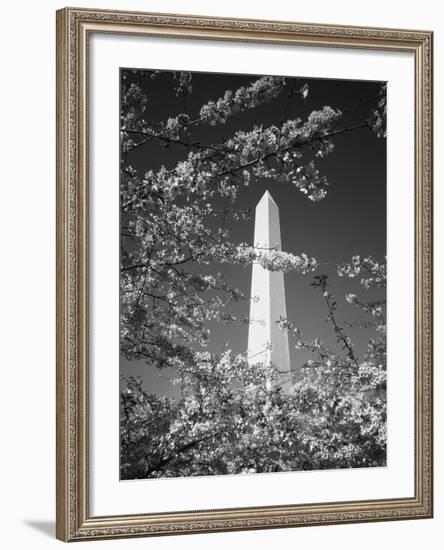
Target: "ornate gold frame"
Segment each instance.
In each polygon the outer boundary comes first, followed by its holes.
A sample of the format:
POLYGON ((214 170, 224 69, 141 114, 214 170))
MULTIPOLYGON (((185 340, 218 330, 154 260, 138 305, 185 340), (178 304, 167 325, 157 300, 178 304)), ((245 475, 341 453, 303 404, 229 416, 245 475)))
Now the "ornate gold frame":
POLYGON ((253 20, 65 8, 57 12, 57 477, 57 537, 64 541, 119 537, 226 531, 355 522, 426 518, 432 517, 432 170, 432 32, 253 20), (416 335, 415 377, 415 496, 411 498, 288 506, 170 513, 145 514, 133 516, 91 517, 88 510, 87 328, 88 295, 87 290, 87 173, 86 48, 88 35, 93 32, 106 32, 192 38, 406 51, 414 53, 416 72, 415 100, 416 144, 415 237, 416 269, 415 315, 416 335))

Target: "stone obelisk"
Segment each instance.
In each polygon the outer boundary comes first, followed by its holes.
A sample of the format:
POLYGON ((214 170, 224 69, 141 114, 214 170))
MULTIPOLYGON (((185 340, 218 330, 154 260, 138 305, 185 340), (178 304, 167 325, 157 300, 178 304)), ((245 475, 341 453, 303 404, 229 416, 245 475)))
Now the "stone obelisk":
MULTIPOLYGON (((259 263, 255 262, 252 268, 250 319, 248 342, 248 356, 250 364, 262 363, 273 364, 282 374, 283 379, 289 380, 290 362, 288 335, 286 331, 279 328, 277 322, 281 316, 286 318, 286 305, 284 279, 283 272, 264 269, 259 263)), ((268 249, 281 250, 281 242, 279 210, 270 193, 266 191, 256 207, 255 216, 254 245, 261 254, 266 255, 268 249)), ((288 382, 282 385, 288 388, 288 382)))

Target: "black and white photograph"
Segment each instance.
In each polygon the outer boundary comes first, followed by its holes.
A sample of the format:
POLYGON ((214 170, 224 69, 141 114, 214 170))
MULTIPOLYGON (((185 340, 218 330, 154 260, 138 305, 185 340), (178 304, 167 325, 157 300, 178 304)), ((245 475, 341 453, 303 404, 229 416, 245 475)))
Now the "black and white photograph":
POLYGON ((386 419, 386 82, 324 79, 287 76, 207 73, 120 68, 120 480, 385 467, 387 454, 386 419))

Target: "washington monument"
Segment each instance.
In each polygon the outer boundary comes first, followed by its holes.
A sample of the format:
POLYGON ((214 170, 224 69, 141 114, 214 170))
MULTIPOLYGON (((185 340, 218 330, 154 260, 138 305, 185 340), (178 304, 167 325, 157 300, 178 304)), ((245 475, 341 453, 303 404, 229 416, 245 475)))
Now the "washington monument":
MULTIPOLYGON (((263 363, 275 365, 278 371, 282 372, 285 379, 289 379, 290 363, 288 336, 286 331, 279 328, 277 323, 280 317, 286 318, 286 306, 284 276, 281 271, 270 271, 263 268, 259 263, 255 262, 252 268, 250 319, 248 342, 248 356, 250 364, 263 363)), ((281 242, 279 210, 273 198, 267 190, 257 205, 255 213, 254 245, 262 255, 270 254, 269 249, 281 250, 281 242)))

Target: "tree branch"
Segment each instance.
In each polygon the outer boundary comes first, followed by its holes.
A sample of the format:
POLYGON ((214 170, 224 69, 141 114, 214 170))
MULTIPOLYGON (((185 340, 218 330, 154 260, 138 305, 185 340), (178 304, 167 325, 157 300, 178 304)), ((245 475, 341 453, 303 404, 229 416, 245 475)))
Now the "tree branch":
MULTIPOLYGON (((147 136, 153 139, 157 139, 167 143, 181 145, 188 149, 191 146, 200 149, 212 149, 214 146, 207 145, 203 145, 198 142, 185 142, 181 140, 170 138, 163 135, 165 133, 156 134, 151 132, 125 129, 121 132, 147 136)), ((140 145, 138 144, 129 150, 130 152, 136 147, 140 145)), ((143 143, 147 143, 147 140, 144 140, 143 143)), ((142 142, 139 143, 142 144, 142 142)))
POLYGON ((332 322, 335 333, 338 337, 338 341, 341 341, 345 350, 347 351, 347 355, 353 362, 358 369, 359 365, 355 356, 354 351, 352 347, 349 342, 349 340, 343 331, 343 330, 338 324, 334 315, 335 307, 330 301, 330 295, 327 290, 327 276, 325 275, 315 278, 317 282, 312 283, 313 286, 320 289, 327 305, 329 311, 329 315, 328 317, 332 322))

